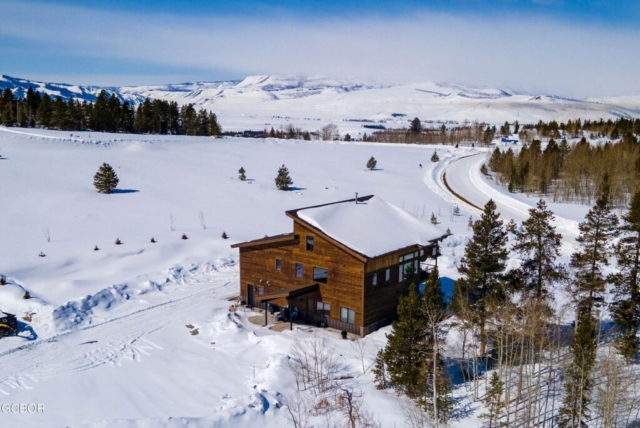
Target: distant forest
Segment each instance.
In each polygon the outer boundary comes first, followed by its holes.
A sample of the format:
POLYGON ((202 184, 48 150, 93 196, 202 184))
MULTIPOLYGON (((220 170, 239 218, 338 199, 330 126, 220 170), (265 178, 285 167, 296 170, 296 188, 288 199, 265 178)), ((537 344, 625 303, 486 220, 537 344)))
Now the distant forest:
POLYGON ((571 201, 588 204, 595 200, 604 182, 609 182, 611 203, 617 206, 627 205, 631 196, 640 190, 640 145, 637 138, 640 133, 640 119, 631 119, 621 118, 614 121, 571 121, 564 123, 551 122, 525 126, 519 135, 524 144, 520 151, 495 149, 489 160, 489 168, 496 173, 496 181, 508 187, 509 192, 520 192, 551 197, 553 201, 571 201), (543 150, 542 138, 549 139, 543 150), (566 140, 580 140, 571 144, 566 140))
POLYGON ((36 127, 68 131, 89 131, 123 133, 192 135, 201 136, 217 136, 223 134, 216 115, 203 109, 197 111, 190 104, 179 107, 177 103, 147 98, 136 108, 127 101, 121 102, 118 97, 103 90, 99 94, 95 102, 80 101, 73 99, 63 101, 61 97, 51 98, 48 94, 35 91, 30 86, 24 98, 16 98, 10 89, 4 90, 0 99, 0 124, 5 126, 36 127))

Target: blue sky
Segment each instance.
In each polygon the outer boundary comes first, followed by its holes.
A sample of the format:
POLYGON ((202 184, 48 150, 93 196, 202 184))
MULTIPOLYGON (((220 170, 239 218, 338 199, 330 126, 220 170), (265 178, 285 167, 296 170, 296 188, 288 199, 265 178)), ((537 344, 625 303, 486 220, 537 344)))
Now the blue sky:
POLYGON ((640 95, 640 1, 515 0, 385 1, 202 0, 182 1, 156 0, 64 0, 60 1, 0 0, 0 74, 43 80, 96 85, 138 85, 203 80, 236 79, 255 74, 319 74, 342 78, 400 82, 428 80, 503 87, 517 90, 573 96, 640 95))

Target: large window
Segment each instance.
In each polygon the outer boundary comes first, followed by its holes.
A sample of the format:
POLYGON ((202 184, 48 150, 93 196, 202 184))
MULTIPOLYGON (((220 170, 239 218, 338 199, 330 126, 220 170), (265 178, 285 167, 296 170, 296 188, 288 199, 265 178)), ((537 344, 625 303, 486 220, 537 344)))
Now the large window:
POLYGON ((303 276, 303 265, 299 263, 295 263, 295 276, 298 278, 302 278, 303 276))
POLYGON ((340 311, 341 317, 341 322, 343 322, 351 324, 355 324, 355 310, 343 307, 341 307, 341 313, 340 311))
POLYGON ((385 282, 386 282, 390 281, 391 273, 391 269, 389 268, 387 268, 385 272, 385 282))
POLYGON ((316 282, 325 283, 326 285, 328 277, 328 273, 327 269, 323 268, 315 267, 313 269, 313 280, 316 282))
POLYGON ((306 250, 309 251, 313 251, 314 249, 314 237, 312 236, 307 236, 306 239, 306 250))
POLYGON ((418 275, 419 269, 419 252, 415 251, 417 252, 407 254, 399 257, 399 281, 403 281, 414 277, 418 275))
POLYGON ((281 271, 281 261, 280 259, 276 259, 275 264, 276 271, 281 271))
POLYGON ((330 303, 324 302, 319 302, 321 301, 317 302, 316 312, 318 316, 330 317, 330 303))

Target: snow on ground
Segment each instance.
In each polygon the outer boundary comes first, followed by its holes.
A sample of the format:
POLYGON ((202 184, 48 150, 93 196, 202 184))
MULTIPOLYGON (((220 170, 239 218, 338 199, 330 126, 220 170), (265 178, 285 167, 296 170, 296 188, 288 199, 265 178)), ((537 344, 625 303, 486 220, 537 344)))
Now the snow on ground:
MULTIPOLYGON (((0 339, 0 403, 43 403, 44 414, 0 414, 1 427, 79 426, 94 427, 218 427, 289 426, 281 406, 297 390, 286 360, 293 340, 321 336, 345 366, 351 387, 363 391, 367 403, 384 427, 405 425, 394 392, 375 390, 370 370, 364 375, 353 343, 323 330, 275 332, 249 322, 250 311, 229 312, 230 299, 238 293, 238 253, 229 247, 233 243, 291 231, 293 222, 283 212, 372 193, 427 223, 434 212, 442 230, 450 229, 454 234, 443 242, 439 266, 442 275, 453 279, 470 232, 466 226, 470 215, 478 219, 479 211, 455 199, 444 187, 442 173, 456 190, 479 205, 494 196, 504 217, 521 221, 535 199, 517 199, 477 174, 485 152, 480 149, 406 145, 135 135, 12 129, 0 128, 0 274, 6 275, 9 284, 0 287, 0 309, 20 316, 21 336, 0 339), (109 196, 96 193, 92 185, 93 175, 104 161, 112 165, 120 178, 119 191, 109 196), (295 189, 287 192, 275 190, 274 179, 283 162, 290 170, 295 189), (372 155, 378 160, 378 170, 368 171, 364 165, 372 155), (246 183, 237 179, 241 165, 248 172, 246 183), (428 160, 435 149, 441 160, 437 164, 428 160), (461 207, 461 216, 453 216, 454 206, 461 207), (26 289, 33 298, 22 299, 26 289), (223 230, 231 239, 221 239, 223 230)), ((453 426, 478 426, 479 405, 471 402, 464 387, 455 392, 469 412, 453 426)), ((372 364, 376 351, 384 345, 387 327, 367 337, 365 365, 372 364)), ((579 217, 558 218, 563 227, 571 229, 579 217)))
MULTIPOLYGON (((268 140, 255 140, 60 132, 0 128, 0 271, 9 282, 0 288, 0 308, 20 317, 21 335, 0 339, 0 403, 37 403, 46 406, 43 414, 0 414, 0 426, 38 427, 45 426, 287 426, 285 416, 279 407, 296 389, 286 362, 293 338, 310 338, 308 331, 278 333, 247 322, 251 312, 228 313, 229 299, 238 294, 237 250, 230 249, 232 243, 290 231, 293 222, 283 214, 286 210, 351 198, 355 194, 374 194, 427 222, 432 211, 440 218, 442 230, 448 227, 455 233, 466 234, 466 217, 452 218, 453 203, 443 200, 423 183, 437 165, 428 161, 435 147, 268 140), (113 166, 121 180, 116 194, 98 195, 92 185, 93 176, 103 161, 113 166), (288 192, 276 191, 274 181, 279 165, 288 166, 296 188, 288 192), (378 160, 378 171, 368 171, 364 165, 372 155, 378 160), (239 166, 246 168, 248 181, 237 180, 239 166), (22 299, 26 289, 33 298, 22 299), (231 239, 221 239, 223 230, 231 239)), ((393 392, 374 390, 370 371, 364 376, 351 341, 343 341, 334 333, 317 331, 347 366, 353 387, 363 391, 370 406, 385 427, 404 424, 393 392)), ((367 364, 384 343, 385 329, 367 337, 367 364)), ((437 147, 441 159, 448 160, 470 150, 437 147)), ((441 268, 450 276, 455 274, 454 258, 442 257, 441 268)))

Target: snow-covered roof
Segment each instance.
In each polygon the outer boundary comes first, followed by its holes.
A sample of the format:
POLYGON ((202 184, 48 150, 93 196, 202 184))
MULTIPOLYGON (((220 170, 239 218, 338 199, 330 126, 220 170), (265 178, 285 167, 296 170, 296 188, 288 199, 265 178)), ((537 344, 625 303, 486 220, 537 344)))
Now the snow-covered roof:
POLYGON ((320 230, 332 238, 353 250, 368 257, 374 257, 414 245, 426 245, 446 234, 437 227, 408 213, 376 196, 359 198, 357 205, 354 199, 338 203, 299 209, 294 211, 298 218, 320 230))

